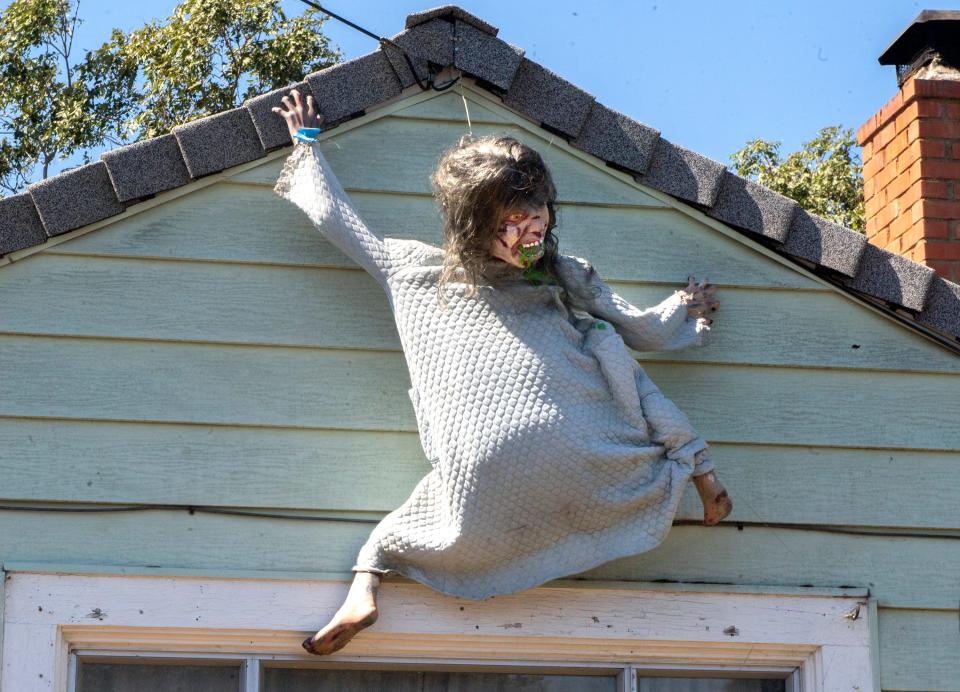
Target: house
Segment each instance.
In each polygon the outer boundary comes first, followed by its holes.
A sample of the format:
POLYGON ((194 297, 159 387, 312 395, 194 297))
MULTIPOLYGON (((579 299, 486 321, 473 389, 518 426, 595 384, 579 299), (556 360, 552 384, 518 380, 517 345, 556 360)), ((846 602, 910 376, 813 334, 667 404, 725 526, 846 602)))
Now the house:
MULTIPOLYGON (((960 288, 954 264, 960 241, 956 191, 960 81, 913 76, 863 130, 871 238, 810 215, 791 201, 661 137, 658 131, 610 109, 498 37, 496 28, 454 5, 409 15, 404 31, 372 53, 304 77, 328 122, 321 147, 366 222, 386 234, 439 242, 440 222, 427 178, 440 152, 464 133, 510 132, 542 152, 559 186, 561 251, 588 257, 619 293, 637 305, 653 305, 695 274, 718 283, 723 306, 706 347, 640 356, 648 373, 703 432, 737 506, 722 526, 705 528, 691 487, 668 539, 656 549, 532 590, 479 603, 448 598, 401 578, 383 583, 381 620, 333 658, 307 657, 298 642, 328 619, 342 598, 357 550, 376 521, 400 503, 427 469, 407 392, 408 376, 388 305, 379 287, 271 190, 290 148, 285 125, 271 110, 288 88, 129 146, 0 201, 0 584, 0 686, 7 692, 138 689, 138 680, 196 690, 301 690, 333 681, 359 689, 444 689, 450 683, 550 690, 960 690, 960 523, 960 288), (934 253, 904 255, 921 242, 934 253)), ((956 36, 958 19, 940 17, 946 32, 956 36)))

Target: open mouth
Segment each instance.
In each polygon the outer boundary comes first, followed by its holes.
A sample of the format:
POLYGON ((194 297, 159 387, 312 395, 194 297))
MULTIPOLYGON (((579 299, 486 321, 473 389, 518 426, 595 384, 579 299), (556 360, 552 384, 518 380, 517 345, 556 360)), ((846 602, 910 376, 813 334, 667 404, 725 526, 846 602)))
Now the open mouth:
POLYGON ((524 244, 518 244, 512 248, 513 255, 529 259, 537 258, 543 252, 543 240, 538 241, 534 241, 524 244))

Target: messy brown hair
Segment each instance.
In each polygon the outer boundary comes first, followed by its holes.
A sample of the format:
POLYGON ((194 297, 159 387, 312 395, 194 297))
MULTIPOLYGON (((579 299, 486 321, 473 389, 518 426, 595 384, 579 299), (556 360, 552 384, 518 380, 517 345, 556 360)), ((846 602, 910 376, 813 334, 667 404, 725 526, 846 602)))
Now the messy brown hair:
POLYGON ((557 282, 555 266, 558 242, 553 232, 556 222, 555 206, 557 193, 550 173, 539 154, 529 146, 508 135, 492 135, 477 137, 467 134, 442 154, 431 181, 443 220, 443 239, 444 261, 437 287, 440 303, 445 305, 444 286, 460 274, 459 280, 468 285, 464 296, 469 298, 476 294, 478 279, 485 273, 491 262, 502 262, 490 254, 490 247, 509 210, 523 205, 546 206, 550 213, 544 240, 544 255, 532 266, 545 272, 548 277, 557 282))

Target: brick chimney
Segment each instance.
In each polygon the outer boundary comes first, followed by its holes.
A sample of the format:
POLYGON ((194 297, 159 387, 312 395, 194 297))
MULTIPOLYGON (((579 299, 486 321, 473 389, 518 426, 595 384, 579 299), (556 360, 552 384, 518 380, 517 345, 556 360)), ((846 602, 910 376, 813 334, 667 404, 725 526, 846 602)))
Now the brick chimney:
POLYGON ((881 65, 897 65, 898 93, 861 127, 857 134, 858 143, 863 147, 865 208, 867 239, 873 244, 928 266, 950 281, 960 282, 960 11, 934 11, 924 10, 887 49, 879 60, 881 65))

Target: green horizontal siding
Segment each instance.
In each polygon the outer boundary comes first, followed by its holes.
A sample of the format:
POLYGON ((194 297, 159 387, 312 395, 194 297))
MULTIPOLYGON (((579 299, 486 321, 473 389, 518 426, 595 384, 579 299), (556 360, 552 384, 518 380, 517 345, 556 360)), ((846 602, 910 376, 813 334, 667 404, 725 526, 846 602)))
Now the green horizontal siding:
MULTIPOLYGON (((0 454, 0 471, 5 499, 68 502, 169 504, 349 510, 385 513, 399 505, 429 468, 415 432, 383 432, 254 426, 140 423, 75 420, 0 418, 0 449, 16 450, 16 454, 0 454)), ((875 528, 957 530, 955 487, 943 481, 956 457, 949 453, 908 450, 873 450, 827 447, 713 443, 711 453, 736 501, 731 521, 821 524, 826 515, 837 525, 875 528), (812 477, 817 479, 816 493, 809 492, 812 477)), ((702 518, 700 503, 691 486, 680 507, 678 519, 702 518)))
MULTIPOLYGON (((363 270, 207 261, 157 261, 146 256, 136 258, 45 254, 0 272, 0 292, 8 299, 0 305, 0 329, 9 333, 87 336, 219 343, 400 350, 400 344, 383 290, 363 270), (108 303, 112 309, 92 313, 85 307, 97 303, 108 303), (353 318, 347 321, 340 319, 346 310, 353 318)), ((699 360, 721 363, 956 373, 957 357, 920 336, 904 329, 891 329, 888 320, 867 309, 852 309, 848 299, 824 290, 768 290, 722 286, 721 305, 707 347, 676 352, 644 354, 644 359, 699 360), (780 325, 771 330, 772 315, 784 316, 780 325), (796 344, 805 345, 798 354, 796 344)), ((620 282, 610 282, 623 297, 637 305, 655 305, 676 290, 680 284, 620 282)))
MULTIPOLYGON (((584 578, 606 581, 665 581, 868 588, 881 607, 926 608, 956 614, 956 574, 960 573, 960 559, 955 540, 871 537, 758 527, 675 525, 662 545, 644 554, 616 560, 585 573, 584 578)), ((5 562, 59 562, 95 564, 145 565, 199 570, 236 569, 347 574, 372 527, 371 523, 265 519, 158 509, 140 512, 88 513, 79 514, 0 511, 0 546, 5 562)), ((352 519, 358 514, 325 511, 312 514, 352 519)))

